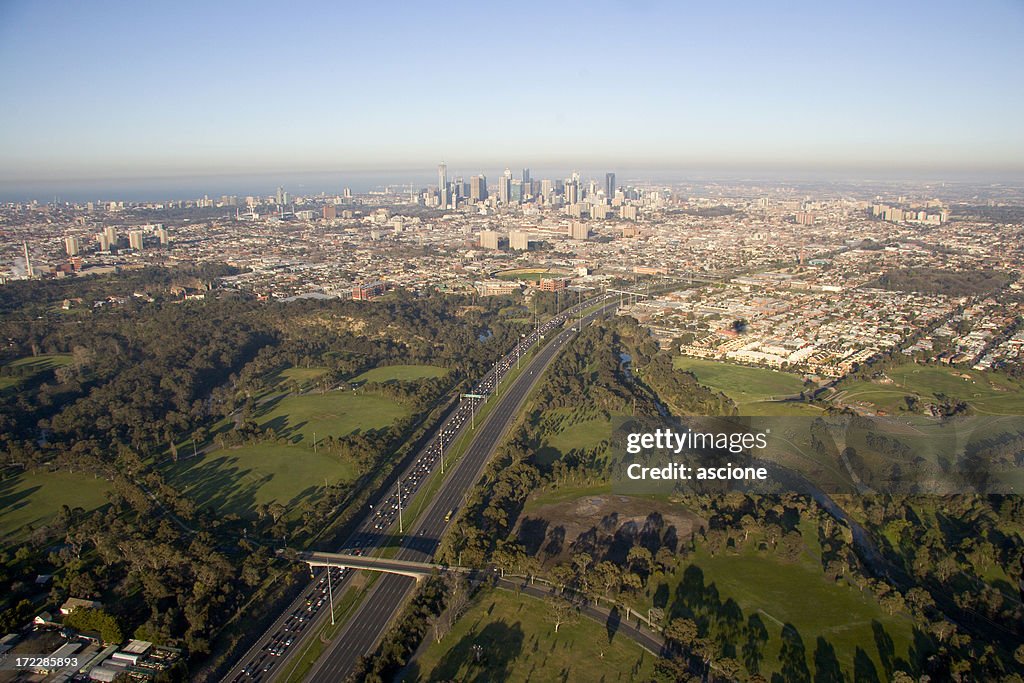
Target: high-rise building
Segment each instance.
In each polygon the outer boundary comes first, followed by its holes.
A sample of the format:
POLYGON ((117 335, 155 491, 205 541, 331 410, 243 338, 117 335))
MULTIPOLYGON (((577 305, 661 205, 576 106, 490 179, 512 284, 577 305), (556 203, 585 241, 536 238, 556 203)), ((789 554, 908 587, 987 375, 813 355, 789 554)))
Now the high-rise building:
POLYGON ((578 180, 574 178, 565 182, 564 190, 565 204, 570 205, 577 204, 579 201, 579 184, 578 180))
POLYGON ((610 203, 615 196, 616 188, 616 176, 614 172, 607 172, 605 180, 605 196, 607 201, 610 203))
POLYGON ((323 207, 322 211, 323 219, 326 220, 332 220, 336 219, 337 215, 337 211, 336 206, 332 204, 328 204, 323 207))
POLYGON ((140 230, 129 231, 129 245, 132 250, 141 251, 144 247, 144 232, 140 230))
POLYGON ((81 241, 79 237, 74 235, 69 235, 65 237, 65 249, 68 256, 75 256, 79 254, 81 250, 81 241))
POLYGON ((531 182, 530 168, 524 168, 522 171, 522 182, 524 186, 528 186, 531 182))
POLYGON ((444 162, 438 165, 438 188, 439 206, 442 208, 447 208, 448 202, 448 191, 447 166, 444 162))
POLYGON ((114 226, 108 226, 104 229, 104 233, 108 242, 108 249, 113 246, 117 246, 118 240, 116 229, 114 226))
POLYGON ((579 221, 571 221, 568 230, 568 235, 571 239, 578 240, 586 240, 589 236, 589 229, 586 223, 579 221))
POLYGON ((499 187, 498 198, 500 202, 505 205, 509 204, 511 200, 512 185, 511 173, 507 168, 505 172, 499 179, 499 187))
POLYGON ((161 246, 166 246, 169 242, 168 230, 161 225, 154 230, 154 234, 157 238, 161 246))
POLYGON ((499 249, 499 235, 497 231, 491 230, 482 230, 480 233, 480 244, 481 248, 495 250, 499 249))
POLYGON ((276 194, 276 204, 279 206, 283 206, 286 202, 286 194, 282 187, 278 186, 276 194))
POLYGON ((554 185, 550 179, 543 179, 541 182, 541 195, 546 203, 551 203, 554 193, 554 185))
POLYGON ((516 250, 525 251, 529 249, 529 233, 525 231, 514 230, 509 232, 509 245, 511 249, 516 250))
POLYGON ((488 198, 486 177, 482 175, 471 176, 470 183, 470 199, 474 202, 483 201, 488 198))

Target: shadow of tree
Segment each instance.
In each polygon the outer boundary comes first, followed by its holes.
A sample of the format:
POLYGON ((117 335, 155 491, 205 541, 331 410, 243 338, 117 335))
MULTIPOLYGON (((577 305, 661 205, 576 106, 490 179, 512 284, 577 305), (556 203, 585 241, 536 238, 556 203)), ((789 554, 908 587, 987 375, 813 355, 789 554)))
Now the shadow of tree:
POLYGON ((814 683, 830 683, 843 680, 841 668, 834 648, 827 640, 819 636, 816 642, 816 647, 814 655, 814 662, 815 668, 814 683))
POLYGON ((511 664, 521 655, 524 639, 524 635, 519 622, 509 625, 502 621, 488 623, 480 632, 472 631, 459 640, 448 652, 446 656, 429 674, 428 681, 464 681, 468 683, 482 683, 507 680, 511 673, 511 664))
POLYGON ((875 666, 867 653, 860 647, 857 646, 854 659, 854 672, 853 679, 854 683, 879 683, 879 677, 875 666))
POLYGON ((614 606, 610 612, 606 621, 606 629, 608 637, 608 642, 611 643, 621 623, 621 615, 618 606, 614 606))
POLYGON ((792 624, 786 622, 781 631, 782 645, 779 655, 781 680, 791 683, 810 683, 811 677, 807 662, 806 648, 798 631, 792 624))

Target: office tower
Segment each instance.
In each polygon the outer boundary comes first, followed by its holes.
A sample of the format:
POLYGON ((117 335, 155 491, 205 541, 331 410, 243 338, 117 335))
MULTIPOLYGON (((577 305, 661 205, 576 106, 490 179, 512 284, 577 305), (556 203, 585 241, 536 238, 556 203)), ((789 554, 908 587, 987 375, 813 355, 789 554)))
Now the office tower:
POLYGON ((286 203, 285 193, 282 187, 278 187, 276 194, 276 204, 280 206, 286 203))
POLYGON ((70 235, 65 237, 65 249, 68 256, 75 256, 79 254, 81 250, 81 241, 78 236, 70 235))
POLYGON ((140 230, 129 231, 129 245, 132 250, 141 251, 144 247, 143 243, 144 239, 144 232, 140 230))
POLYGON ((525 251, 529 249, 529 232, 516 230, 509 233, 509 245, 511 249, 516 250, 525 251))
POLYGON ((343 191, 343 197, 346 199, 351 199, 352 197, 352 192, 350 188, 346 187, 343 191))
POLYGON ((564 190, 565 202, 568 205, 572 205, 578 203, 580 198, 579 195, 579 186, 578 179, 574 178, 565 182, 564 190))
POLYGON ((335 205, 330 204, 324 206, 322 210, 323 219, 328 220, 332 220, 336 219, 337 215, 337 210, 335 205))
POLYGON ((607 172, 605 180, 605 196, 607 201, 611 202, 615 196, 616 186, 616 177, 614 172, 607 172))
POLYGON ((486 181, 486 177, 482 175, 471 176, 470 185, 470 199, 474 202, 483 201, 487 199, 488 195, 486 181))
POLYGON ((510 171, 507 170, 499 179, 499 188, 498 198, 501 204, 507 205, 511 202, 512 183, 510 171))
POLYGON ((510 197, 511 204, 521 204, 525 196, 524 186, 520 180, 515 179, 510 182, 512 183, 510 197))
POLYGON ((545 179, 541 181, 541 195, 546 203, 551 203, 554 193, 554 185, 550 179, 545 179))
POLYGON ((169 237, 167 229, 162 226, 158 226, 154 231, 154 233, 158 240, 160 245, 164 246, 168 245, 169 241, 169 237))
POLYGON ((499 248, 499 236, 497 231, 491 230, 482 230, 480 233, 480 248, 496 250, 499 248))
POLYGON ((571 221, 568 230, 568 235, 571 239, 578 240, 586 240, 589 236, 589 229, 585 223, 578 221, 571 221))
POLYGON ((439 206, 442 208, 446 208, 448 204, 447 198, 448 192, 447 170, 447 166, 444 162, 438 165, 438 188, 439 206))
POLYGON ((525 167, 522 171, 522 185, 526 186, 530 185, 531 181, 530 169, 525 167))

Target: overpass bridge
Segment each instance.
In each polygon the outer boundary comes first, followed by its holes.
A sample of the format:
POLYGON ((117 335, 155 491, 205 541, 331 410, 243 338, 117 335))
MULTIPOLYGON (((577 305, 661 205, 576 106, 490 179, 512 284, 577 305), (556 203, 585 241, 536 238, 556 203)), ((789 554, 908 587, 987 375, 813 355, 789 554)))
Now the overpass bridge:
POLYGON ((344 553, 336 553, 309 551, 304 551, 297 554, 299 560, 312 567, 334 567, 374 571, 410 577, 417 580, 441 573, 450 573, 469 574, 477 571, 466 567, 455 567, 425 562, 368 556, 360 556, 344 553))

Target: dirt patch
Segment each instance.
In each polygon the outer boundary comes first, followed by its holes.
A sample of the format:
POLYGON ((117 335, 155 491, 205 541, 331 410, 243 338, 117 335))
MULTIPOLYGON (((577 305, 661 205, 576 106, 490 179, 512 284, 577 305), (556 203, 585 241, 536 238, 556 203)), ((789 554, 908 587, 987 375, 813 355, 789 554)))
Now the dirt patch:
POLYGON ((513 531, 513 537, 523 544, 528 554, 536 556, 546 563, 564 560, 577 552, 586 552, 599 560, 622 561, 630 547, 638 543, 654 552, 666 546, 675 551, 680 543, 707 522, 682 505, 613 494, 586 495, 578 499, 537 507, 521 517, 513 531))

